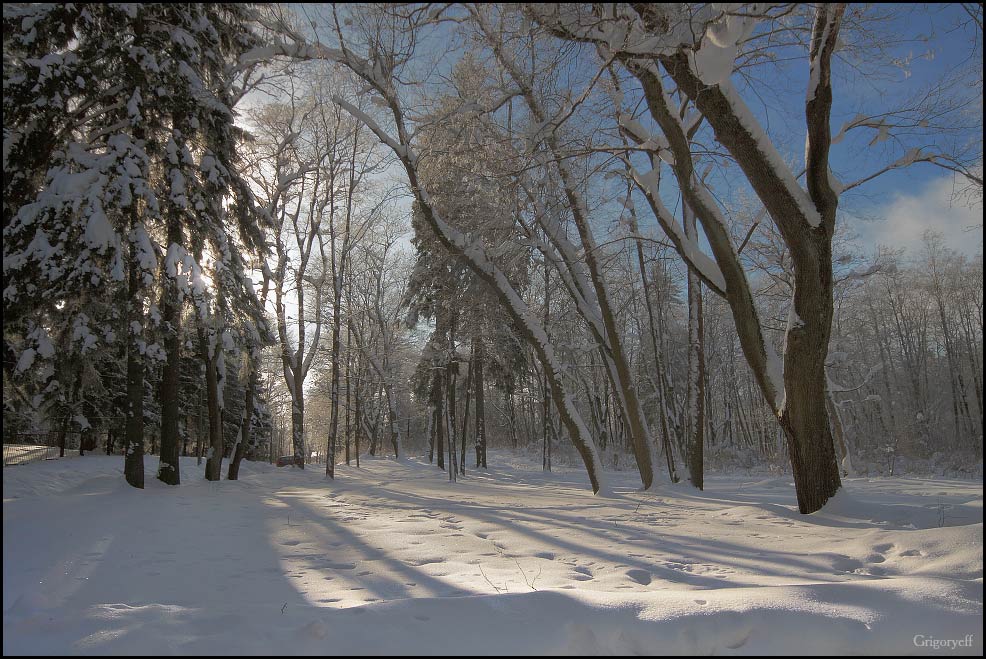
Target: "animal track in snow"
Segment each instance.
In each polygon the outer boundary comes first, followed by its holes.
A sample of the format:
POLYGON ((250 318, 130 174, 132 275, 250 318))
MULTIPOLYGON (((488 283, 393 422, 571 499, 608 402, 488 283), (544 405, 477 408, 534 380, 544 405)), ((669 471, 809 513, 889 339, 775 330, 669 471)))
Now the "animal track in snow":
POLYGON ((591 580, 595 577, 592 572, 589 568, 582 566, 575 566, 572 570, 578 574, 570 578, 579 581, 586 581, 591 580))

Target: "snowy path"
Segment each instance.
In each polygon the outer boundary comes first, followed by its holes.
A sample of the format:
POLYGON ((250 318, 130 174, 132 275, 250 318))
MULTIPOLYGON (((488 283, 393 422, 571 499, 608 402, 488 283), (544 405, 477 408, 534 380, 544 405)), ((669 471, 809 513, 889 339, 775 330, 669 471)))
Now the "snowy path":
POLYGON ((91 456, 70 462, 27 465, 4 470, 4 653, 459 653, 579 653, 936 652, 914 644, 914 636, 961 640, 974 633, 973 645, 960 651, 977 654, 982 650, 982 483, 907 479, 854 480, 820 515, 799 516, 789 481, 711 478, 704 494, 680 484, 640 494, 630 474, 614 474, 615 496, 593 497, 582 474, 497 469, 450 484, 432 466, 367 459, 362 469, 340 467, 334 484, 319 473, 248 464, 241 482, 205 483, 191 459, 183 463, 184 486, 169 489, 150 478, 143 493, 127 487, 119 476, 120 458, 91 456))

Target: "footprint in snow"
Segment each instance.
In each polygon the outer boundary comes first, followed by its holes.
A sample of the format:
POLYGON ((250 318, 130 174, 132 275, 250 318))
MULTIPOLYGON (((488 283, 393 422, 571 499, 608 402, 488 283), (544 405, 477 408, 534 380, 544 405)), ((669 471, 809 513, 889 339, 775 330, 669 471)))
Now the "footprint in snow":
POLYGON ((577 573, 577 574, 571 578, 578 581, 585 581, 590 580, 594 578, 592 573, 590 569, 586 567, 582 566, 574 566, 573 571, 577 573))

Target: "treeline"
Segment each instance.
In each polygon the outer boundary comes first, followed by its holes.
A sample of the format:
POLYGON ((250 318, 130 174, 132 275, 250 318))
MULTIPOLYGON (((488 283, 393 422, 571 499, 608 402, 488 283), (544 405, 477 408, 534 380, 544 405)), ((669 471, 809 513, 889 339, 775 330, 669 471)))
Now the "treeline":
POLYGON ((180 483, 179 455, 191 451, 207 458, 206 478, 219 480, 224 456, 232 457, 227 477, 234 479, 243 456, 263 453, 258 442, 270 424, 257 378, 260 349, 273 340, 265 319, 263 297, 254 288, 250 273, 256 258, 266 250, 267 216, 258 208, 241 166, 242 131, 235 126, 233 108, 253 86, 257 67, 241 63, 242 56, 261 43, 252 7, 231 4, 61 5, 16 4, 4 6, 4 194, 3 198, 4 338, 4 433, 42 428, 104 434, 125 456, 125 477, 133 486, 144 487, 143 453, 151 445, 161 454, 157 477, 170 484, 180 483))
MULTIPOLYGON (((905 167, 944 167, 981 197, 981 115, 969 114, 969 87, 958 74, 942 76, 924 102, 879 108, 833 127, 842 56, 876 68, 898 66, 866 31, 882 19, 835 5, 745 8, 597 5, 387 5, 286 8, 279 5, 145 5, 18 5, 4 8, 4 338, 5 418, 17 426, 111 431, 122 443, 130 483, 142 485, 141 452, 159 450, 161 480, 178 483, 178 454, 204 455, 207 478, 219 479, 222 459, 290 457, 292 464, 357 462, 361 455, 425 454, 450 476, 488 466, 488 447, 537 450, 546 469, 561 456, 582 462, 595 492, 605 488, 604 466, 636 468, 645 489, 664 476, 703 487, 705 465, 791 467, 802 512, 819 510, 848 474, 900 469, 901 458, 953 469, 982 460, 982 261, 952 253, 931 233, 914 253, 856 258, 847 247, 843 194, 905 167), (772 126, 747 106, 774 67, 804 66, 808 80, 770 91, 805 118, 795 135, 772 126), (892 138, 887 152, 836 179, 829 165, 833 148, 864 148, 892 138)), ((982 27, 958 25, 980 48, 982 27)))

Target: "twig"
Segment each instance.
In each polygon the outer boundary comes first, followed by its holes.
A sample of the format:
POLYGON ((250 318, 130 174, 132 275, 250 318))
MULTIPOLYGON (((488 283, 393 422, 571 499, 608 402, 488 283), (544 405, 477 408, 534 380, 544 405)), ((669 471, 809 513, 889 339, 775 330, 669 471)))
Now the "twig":
MULTIPOLYGON (((511 557, 514 561, 521 572, 523 576, 525 581, 530 588, 535 591, 538 590, 534 587, 533 582, 527 579, 526 573, 521 566, 517 558, 515 557, 511 557)), ((538 576, 540 576, 540 568, 539 572, 538 576)), ((537 577, 535 577, 536 582, 537 577)))
POLYGON ((525 572, 516 557, 507 555, 501 547, 491 540, 494 548, 501 557, 511 559, 515 562, 523 577, 525 582, 532 590, 537 591, 537 590, 534 584, 541 573, 541 567, 539 566, 538 574, 533 581, 528 579, 525 572))
POLYGON ((480 571, 485 580, 495 589, 497 593, 501 593, 501 589, 494 584, 487 576, 484 571, 481 564, 479 564, 480 571))

